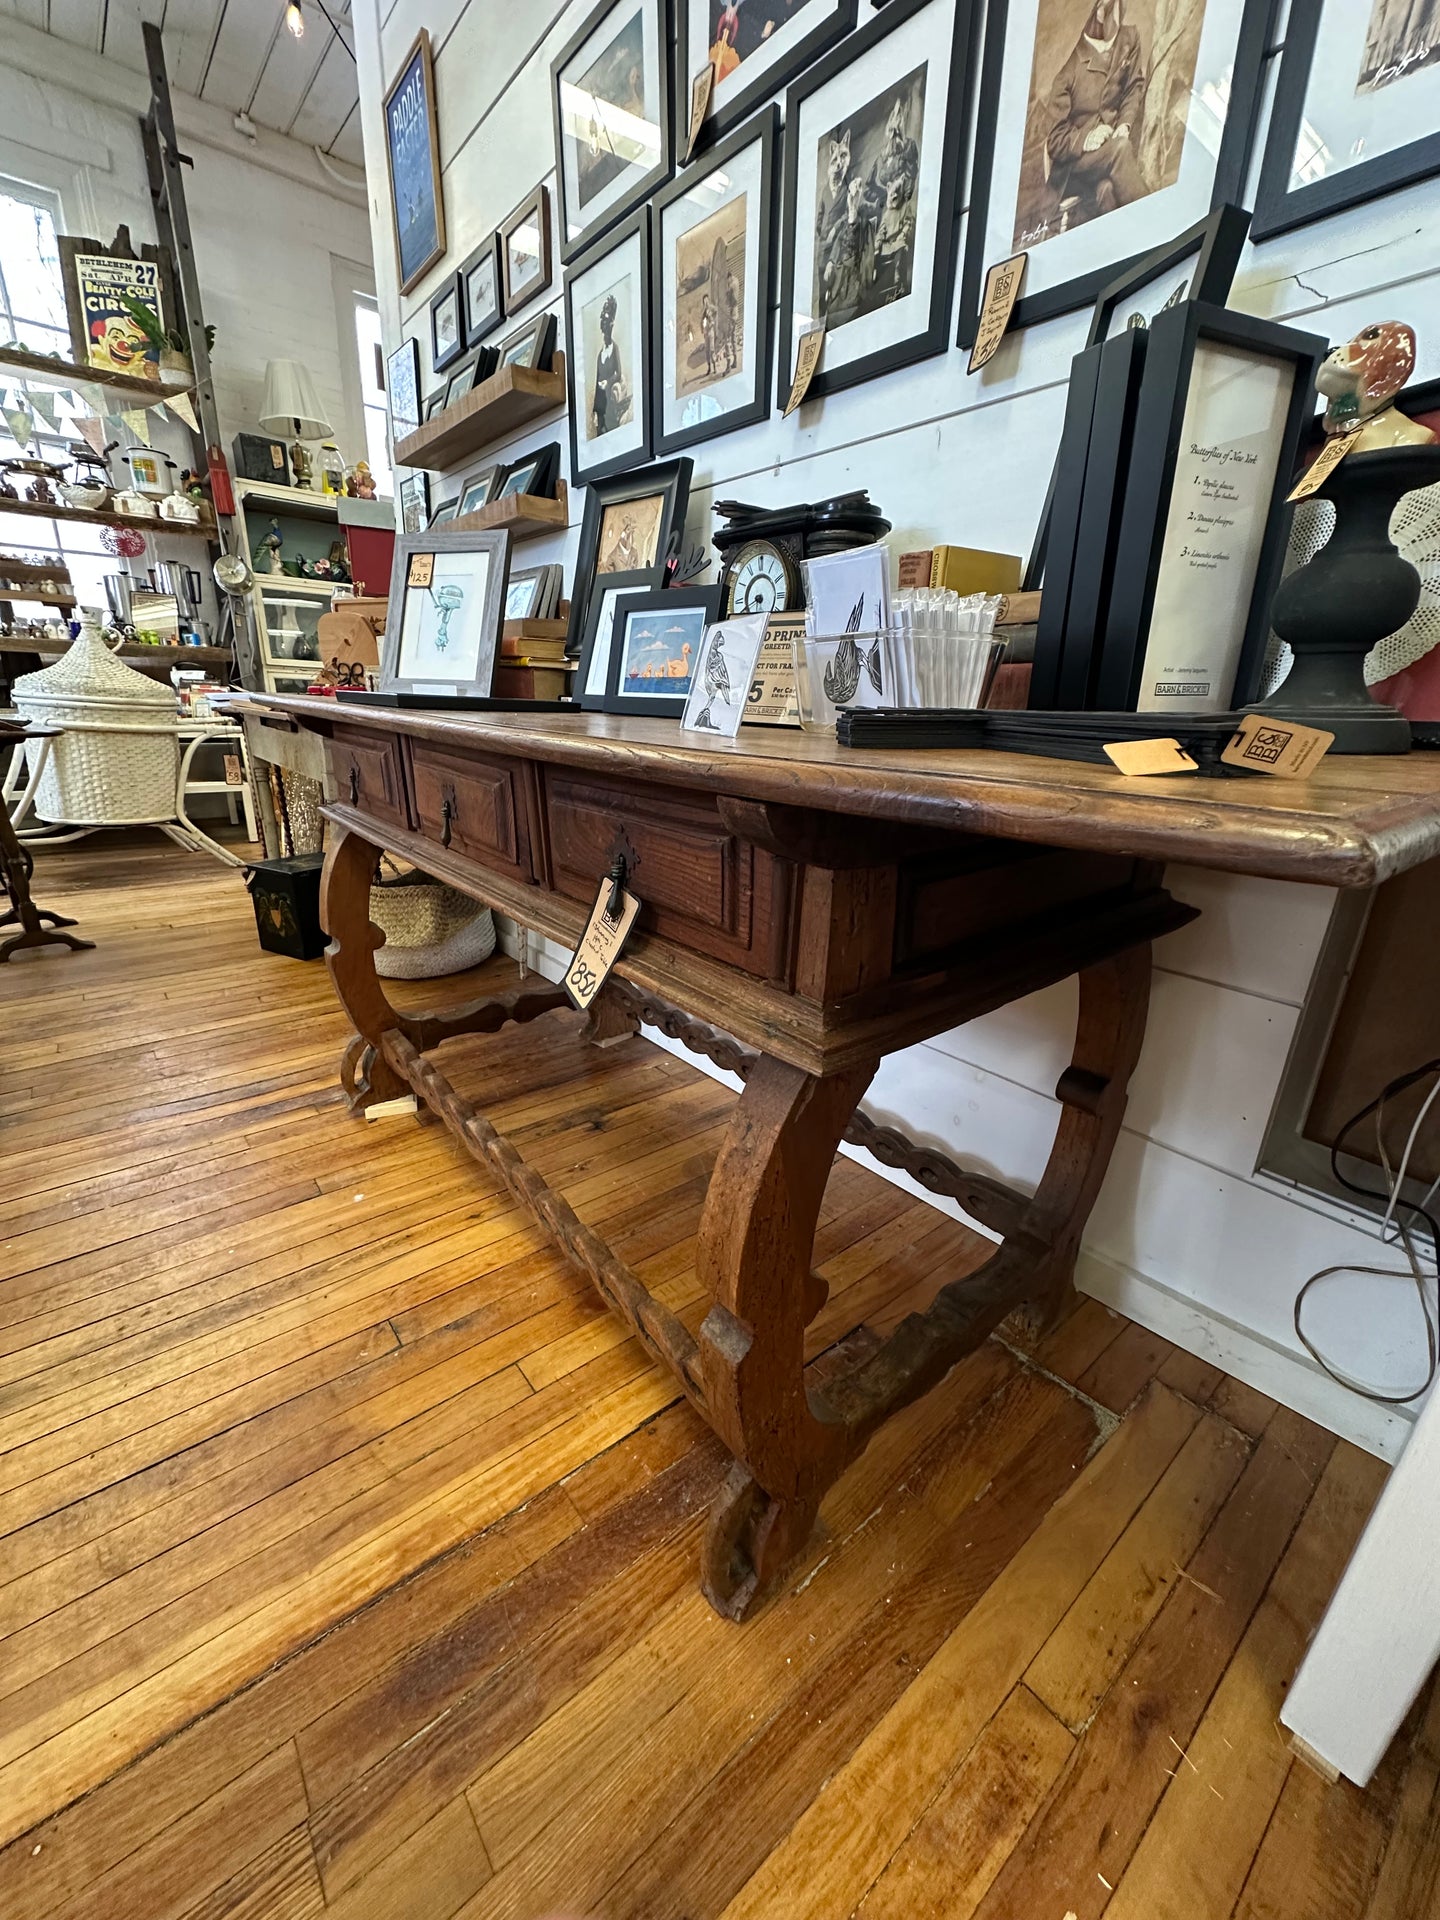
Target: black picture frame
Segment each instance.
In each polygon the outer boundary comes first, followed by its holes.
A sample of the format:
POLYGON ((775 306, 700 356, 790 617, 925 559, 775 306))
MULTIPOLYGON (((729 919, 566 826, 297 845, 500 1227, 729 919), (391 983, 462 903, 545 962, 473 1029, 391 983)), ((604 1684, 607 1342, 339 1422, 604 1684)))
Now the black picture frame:
POLYGON ((549 370, 553 359, 553 346, 555 331, 555 315, 547 310, 535 316, 500 343, 497 351, 495 371, 506 365, 520 365, 536 371, 549 370), (526 346, 523 355, 518 350, 522 342, 526 346))
MULTIPOLYGON (((935 253, 929 313, 924 325, 908 336, 837 367, 826 367, 824 354, 807 390, 807 399, 819 398, 894 371, 947 350, 955 285, 955 238, 960 212, 960 192, 970 115, 971 83, 981 10, 974 0, 950 0, 954 15, 947 63, 942 53, 937 62, 947 81, 928 95, 945 99, 943 129, 926 135, 939 141, 941 152, 933 242, 935 253)), ((805 104, 849 67, 865 62, 897 28, 930 6, 946 4, 946 0, 890 0, 887 5, 791 84, 786 93, 780 298, 777 325, 777 403, 783 408, 792 386, 799 164, 804 143, 815 136, 804 123, 805 104)), ((814 208, 805 210, 805 220, 814 222, 814 208)))
POLYGON ((651 389, 653 413, 653 443, 656 454, 669 454, 768 419, 771 409, 771 365, 774 341, 774 278, 776 259, 776 175, 780 138, 780 108, 774 101, 728 137, 713 144, 656 196, 653 206, 652 297, 656 318, 652 331, 651 389), (661 282, 669 257, 666 233, 666 214, 716 171, 727 167, 757 142, 760 148, 759 218, 754 277, 758 292, 756 307, 756 339, 750 343, 753 375, 749 400, 716 416, 666 432, 664 418, 664 356, 672 349, 664 322, 664 294, 661 282))
POLYGON ((397 493, 397 502, 399 510, 399 531, 403 533, 424 532, 429 524, 430 500, 430 476, 428 470, 416 469, 400 477, 397 493), (406 524, 413 517, 415 525, 406 524))
POLYGON ((423 533, 398 535, 394 543, 386 629, 381 653, 380 692, 433 693, 441 701, 447 696, 436 689, 449 684, 452 695, 488 696, 498 654, 509 567, 510 536, 502 530, 436 532, 432 529, 423 533), (479 627, 475 674, 456 676, 452 683, 442 669, 423 675, 403 673, 407 604, 410 594, 428 591, 425 587, 409 585, 412 559, 417 555, 487 555, 484 596, 478 613, 470 613, 465 625, 470 632, 479 627))
POLYGON ((560 448, 558 441, 537 448, 533 448, 516 460, 502 467, 495 476, 489 498, 496 501, 521 494, 537 497, 553 498, 558 477, 560 448))
POLYGON ((422 26, 383 98, 387 176, 400 294, 409 293, 444 254, 447 246, 442 176, 440 166, 433 58, 429 31, 422 26))
POLYGON ((1260 169, 1252 233, 1258 242, 1417 183, 1440 173, 1440 128, 1421 139, 1293 189, 1290 185, 1291 168, 1304 123, 1306 97, 1322 14, 1322 0, 1291 0, 1279 61, 1269 127, 1260 169))
MULTIPOLYGON (((999 135, 999 104, 1005 58, 1009 0, 988 0, 984 53, 982 61, 956 341, 965 350, 974 346, 985 277, 992 260, 985 253, 996 145, 999 135)), ((1231 76, 1228 110, 1215 166, 1210 211, 1242 199, 1253 149, 1262 91, 1263 68, 1276 0, 1244 0, 1231 76)), ((1058 285, 1017 299, 1006 331, 1018 331, 1095 302, 1111 283, 1133 271, 1148 255, 1149 250, 1111 260, 1058 285)))
POLYGON ((458 270, 461 289, 462 324, 467 348, 473 347, 488 336, 504 321, 506 310, 503 275, 504 263, 500 232, 497 227, 466 259, 458 270), (477 311, 473 299, 473 276, 488 258, 491 264, 494 299, 488 312, 477 311))
POLYGON ((643 576, 637 584, 657 588, 664 585, 672 558, 677 557, 683 532, 694 462, 686 455, 643 468, 632 469, 591 484, 585 491, 585 505, 573 578, 570 618, 566 648, 567 655, 577 657, 584 641, 591 598, 599 583, 613 584, 613 575, 599 573, 601 536, 609 509, 660 494, 664 496, 653 563, 645 567, 613 570, 639 573, 643 576))
POLYGON ((548 188, 542 182, 511 212, 497 231, 501 257, 504 312, 512 315, 550 286, 553 276, 548 188), (528 219, 534 220, 539 240, 539 256, 537 268, 526 280, 517 279, 512 273, 509 243, 512 235, 528 219))
POLYGON ((433 529, 451 523, 457 516, 460 495, 456 493, 450 495, 436 504, 430 516, 429 527, 433 529))
POLYGON ((412 337, 406 337, 386 359, 386 388, 389 405, 392 438, 397 441, 415 431, 422 422, 419 343, 412 337))
MULTIPOLYGON (((613 616, 631 594, 647 594, 660 589, 662 582, 656 578, 654 568, 614 573, 597 581, 587 605, 577 653, 578 663, 572 683, 572 698, 585 711, 604 711, 609 678, 609 650, 613 644, 613 628, 604 635, 603 644, 607 650, 598 672, 593 671, 597 646, 601 646, 600 623, 608 610, 613 616), (598 683, 593 689, 589 686, 593 677, 598 683)), ((575 599, 572 594, 572 620, 575 599)))
POLYGON ((662 615, 700 612, 704 616, 700 631, 702 642, 705 629, 720 619, 720 593, 718 585, 685 586, 624 596, 616 605, 609 652, 603 710, 607 712, 680 719, 700 659, 701 647, 696 647, 691 674, 685 677, 681 693, 656 695, 628 693, 619 684, 631 618, 655 613, 662 615))
POLYGON ((441 387, 430 394, 425 400, 423 413, 424 421, 428 423, 443 410, 446 398, 446 387, 441 387))
MULTIPOLYGON (((818 18, 808 32, 797 37, 786 57, 768 68, 721 105, 712 103, 697 135, 693 157, 709 156, 713 148, 749 116, 758 105, 781 94, 810 64, 854 29, 857 17, 857 0, 836 0, 828 12, 818 18)), ((690 42, 691 0, 674 0, 676 61, 674 136, 677 154, 682 153, 689 136, 692 83, 711 50, 692 49, 690 42)))
POLYGON ((504 470, 503 463, 493 462, 486 467, 473 471, 462 479, 458 499, 457 516, 462 517, 487 505, 494 496, 497 483, 504 470))
POLYGON ((429 315, 432 367, 437 374, 447 369, 465 353, 466 345, 463 317, 463 293, 459 273, 447 275, 429 303, 429 315), (440 317, 448 307, 453 313, 455 335, 453 344, 441 348, 438 330, 440 317))
POLYGON ((1197 344, 1209 341, 1280 361, 1291 368, 1292 384, 1234 682, 1225 697, 1230 708, 1242 706, 1255 697, 1269 633, 1269 609, 1283 566, 1290 515, 1285 502, 1314 409, 1315 374, 1330 345, 1324 338, 1273 322, 1196 302, 1187 302, 1159 315, 1150 328, 1144 376, 1137 410, 1105 629, 1094 681, 1097 709, 1134 712, 1139 697, 1184 418, 1197 344))
POLYGON ((474 383, 477 360, 472 360, 459 365, 451 373, 443 391, 443 401, 442 410, 470 392, 474 383))
POLYGON ((653 456, 652 306, 654 288, 650 207, 642 207, 607 231, 592 248, 571 262, 565 274, 564 289, 568 407, 569 469, 572 484, 583 485, 649 462, 653 456), (575 300, 584 280, 614 254, 638 241, 638 284, 633 308, 638 322, 639 341, 632 370, 632 402, 641 409, 640 435, 633 445, 610 457, 587 461, 580 437, 581 406, 589 406, 590 376, 577 326, 575 300))
POLYGON ((673 128, 671 0, 644 0, 657 26, 659 153, 655 163, 632 178, 623 191, 590 219, 572 228, 570 221, 570 198, 565 131, 562 109, 562 86, 572 77, 570 71, 593 36, 611 14, 618 12, 629 0, 601 0, 551 64, 550 87, 557 175, 557 229, 561 261, 566 265, 636 207, 647 200, 671 175, 674 146, 673 128))

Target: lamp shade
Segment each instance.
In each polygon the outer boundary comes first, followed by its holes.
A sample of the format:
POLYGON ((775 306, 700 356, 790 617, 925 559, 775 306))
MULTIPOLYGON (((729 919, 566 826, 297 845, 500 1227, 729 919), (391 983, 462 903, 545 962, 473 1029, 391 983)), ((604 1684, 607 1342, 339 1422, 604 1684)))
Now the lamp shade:
POLYGON ((307 368, 296 360, 280 359, 267 363, 263 400, 259 423, 262 432, 302 439, 324 438, 332 433, 332 426, 326 417, 307 368))

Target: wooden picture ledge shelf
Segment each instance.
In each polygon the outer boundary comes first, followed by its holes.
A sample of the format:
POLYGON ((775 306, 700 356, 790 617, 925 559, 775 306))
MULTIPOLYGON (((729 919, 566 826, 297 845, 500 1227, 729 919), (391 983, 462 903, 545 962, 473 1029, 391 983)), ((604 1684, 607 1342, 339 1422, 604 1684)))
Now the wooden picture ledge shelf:
POLYGON ((566 403, 565 355, 556 351, 551 370, 538 371, 516 366, 502 367, 487 380, 400 441, 395 448, 396 464, 445 472, 472 455, 504 439, 540 417, 563 408, 566 403))
POLYGON ((494 529, 508 529, 513 543, 565 530, 569 523, 568 491, 562 479, 558 484, 555 499, 521 494, 498 500, 448 523, 448 531, 480 531, 494 529))
POLYGON ((106 389, 118 398, 143 407, 154 407, 180 394, 193 392, 193 385, 162 386, 158 380, 135 377, 79 362, 66 361, 17 346, 0 348, 0 369, 12 370, 61 388, 87 385, 106 389))

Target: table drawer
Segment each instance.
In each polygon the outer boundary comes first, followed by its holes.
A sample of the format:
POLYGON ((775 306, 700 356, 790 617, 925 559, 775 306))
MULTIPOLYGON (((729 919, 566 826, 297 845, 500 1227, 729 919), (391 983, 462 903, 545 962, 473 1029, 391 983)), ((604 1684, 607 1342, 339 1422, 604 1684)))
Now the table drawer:
POLYGON ((412 790, 419 831, 443 846, 529 882, 534 876, 529 827, 522 781, 523 763, 466 752, 457 754, 429 743, 411 743, 412 790))
POLYGON ((604 874, 619 854, 626 859, 630 886, 642 902, 639 928, 692 951, 729 962, 748 972, 790 983, 793 875, 790 865, 735 835, 721 820, 716 802, 706 795, 624 782, 600 782, 547 766, 544 785, 552 883, 556 891, 589 905, 604 874))
POLYGON ((341 803, 351 805, 376 818, 406 829, 411 825, 399 735, 348 727, 337 727, 327 749, 335 798, 341 803))

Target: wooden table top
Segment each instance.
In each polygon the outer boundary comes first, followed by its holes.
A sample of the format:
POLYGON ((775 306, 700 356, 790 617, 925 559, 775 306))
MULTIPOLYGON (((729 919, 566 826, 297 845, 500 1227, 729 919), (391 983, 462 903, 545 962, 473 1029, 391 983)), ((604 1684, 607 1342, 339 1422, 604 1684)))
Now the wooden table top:
POLYGON ((1343 887, 1367 887, 1440 854, 1440 754, 1418 752, 1405 756, 1328 756, 1307 781, 1250 775, 1131 778, 1085 763, 984 750, 844 748, 831 735, 747 726, 736 740, 699 740, 670 720, 585 713, 448 713, 429 709, 396 710, 309 696, 235 694, 211 699, 216 707, 284 712, 299 721, 354 725, 585 769, 756 799, 987 835, 1343 887))

